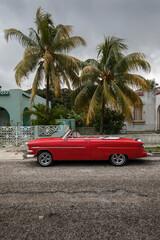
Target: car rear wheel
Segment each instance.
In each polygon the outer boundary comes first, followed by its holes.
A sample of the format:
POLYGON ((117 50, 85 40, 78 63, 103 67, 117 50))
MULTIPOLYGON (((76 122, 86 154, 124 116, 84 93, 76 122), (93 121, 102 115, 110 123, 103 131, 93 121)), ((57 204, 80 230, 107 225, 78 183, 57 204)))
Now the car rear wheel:
POLYGON ((110 160, 111 164, 115 166, 121 166, 125 165, 125 164, 127 160, 127 159, 126 155, 122 154, 113 154, 112 156, 111 154, 110 160))
POLYGON ((52 156, 49 152, 43 151, 45 152, 41 152, 38 156, 37 159, 39 164, 44 167, 45 167, 49 166, 53 164, 53 160, 52 156))

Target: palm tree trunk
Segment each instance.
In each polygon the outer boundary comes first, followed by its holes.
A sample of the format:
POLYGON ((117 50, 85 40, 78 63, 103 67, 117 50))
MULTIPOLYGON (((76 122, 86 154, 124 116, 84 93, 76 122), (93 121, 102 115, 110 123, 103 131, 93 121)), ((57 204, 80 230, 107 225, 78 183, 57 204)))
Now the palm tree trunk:
POLYGON ((103 133, 104 127, 104 114, 105 106, 105 102, 103 99, 102 104, 101 114, 100 123, 100 135, 104 134, 103 133))
POLYGON ((46 83, 47 81, 46 88, 46 110, 48 114, 49 112, 49 77, 47 74, 46 79, 47 77, 46 81, 47 79, 46 83))

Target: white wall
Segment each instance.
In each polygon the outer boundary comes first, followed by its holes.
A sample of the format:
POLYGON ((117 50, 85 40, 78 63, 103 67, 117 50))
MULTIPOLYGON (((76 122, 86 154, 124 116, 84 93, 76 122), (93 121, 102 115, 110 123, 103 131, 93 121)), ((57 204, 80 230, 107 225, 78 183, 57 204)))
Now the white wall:
POLYGON ((156 95, 156 92, 159 91, 155 89, 153 90, 142 92, 145 94, 142 96, 140 96, 142 100, 143 104, 143 121, 138 121, 138 123, 136 123, 136 121, 131 124, 128 124, 126 121, 126 130, 129 131, 153 131, 157 130, 158 122, 158 118, 157 114, 158 106, 160 106, 160 94, 156 95))

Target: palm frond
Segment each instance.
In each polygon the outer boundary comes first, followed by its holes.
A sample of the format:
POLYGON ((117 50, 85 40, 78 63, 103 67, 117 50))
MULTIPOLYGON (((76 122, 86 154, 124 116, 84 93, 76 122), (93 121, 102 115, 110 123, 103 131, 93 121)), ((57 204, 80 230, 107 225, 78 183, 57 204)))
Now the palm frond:
POLYGON ((96 68, 100 68, 100 64, 97 60, 93 59, 87 59, 85 62, 85 63, 96 67, 96 68))
POLYGON ((78 75, 79 71, 77 63, 77 61, 71 56, 65 54, 59 53, 60 54, 55 54, 54 56, 56 63, 57 64, 59 65, 59 69, 60 71, 64 71, 69 73, 70 68, 71 69, 77 73, 78 75))
POLYGON ((37 90, 40 86, 42 82, 44 76, 43 73, 43 64, 41 63, 38 68, 35 76, 33 81, 32 88, 31 97, 30 102, 32 103, 33 100, 36 94, 37 90))
POLYGON ((20 31, 16 29, 10 28, 12 29, 5 29, 4 32, 6 41, 8 42, 9 39, 14 39, 18 40, 20 44, 24 47, 35 46, 36 48, 37 44, 37 43, 27 36, 20 31))
POLYGON ((86 104, 87 106, 89 102, 93 95, 96 90, 97 87, 92 83, 87 83, 89 84, 85 84, 75 91, 74 95, 73 96, 74 98, 75 92, 77 95, 75 98, 75 106, 80 109, 82 109, 86 107, 86 104))
POLYGON ((37 26, 37 32, 40 37, 41 41, 41 46, 42 44, 43 48, 51 46, 51 41, 52 39, 55 35, 55 31, 56 31, 50 14, 46 12, 44 12, 40 7, 37 11, 36 16, 36 20, 35 22, 37 26))
MULTIPOLYGON (((72 97, 74 101, 75 99, 82 89, 88 85, 88 83, 84 83, 78 87, 74 90, 73 91, 72 97)), ((92 85, 93 85, 93 84, 92 83, 92 85)))
POLYGON ((142 88, 144 90, 150 89, 151 87, 149 83, 146 79, 141 76, 136 74, 131 74, 127 73, 122 76, 122 77, 124 80, 126 85, 127 84, 131 86, 134 86, 138 88, 142 88))
POLYGON ((29 36, 33 41, 37 43, 37 47, 41 47, 39 48, 42 49, 44 52, 44 44, 43 44, 41 39, 37 32, 32 28, 29 28, 30 31, 29 36))
POLYGON ((38 54, 40 59, 40 49, 39 48, 34 46, 29 46, 31 47, 26 48, 24 52, 23 58, 34 56, 36 55, 38 58, 38 54))
POLYGON ((101 54, 102 56, 102 58, 106 58, 107 60, 107 56, 109 55, 109 52, 113 50, 113 49, 117 51, 117 53, 121 53, 122 50, 127 50, 128 48, 128 46, 124 43, 124 39, 118 38, 114 36, 110 37, 104 37, 104 43, 98 45, 97 49, 98 51, 98 58, 101 54))
POLYGON ((81 77, 80 78, 82 82, 89 81, 96 81, 100 75, 101 73, 101 72, 97 67, 93 66, 87 66, 85 67, 84 67, 81 73, 81 77))
POLYGON ((23 79, 28 78, 29 73, 33 72, 36 68, 38 63, 39 57, 40 56, 34 55, 32 56, 28 56, 23 58, 17 65, 14 70, 15 70, 15 79, 18 86, 20 86, 21 82, 23 79))
POLYGON ((127 120, 130 121, 131 121, 132 117, 132 111, 131 113, 132 107, 131 109, 132 105, 132 104, 130 100, 122 91, 114 81, 111 82, 112 89, 113 91, 118 104, 117 106, 121 112, 125 115, 127 120))
MULTIPOLYGON (((59 36, 58 39, 63 39, 64 38, 65 39, 70 37, 70 35, 73 31, 73 26, 69 25, 64 25, 60 24, 56 26, 57 34, 55 35, 59 36)), ((56 36, 55 37, 56 39, 56 36)))
POLYGON ((86 125, 88 125, 92 119, 95 114, 95 112, 97 108, 100 104, 101 92, 101 87, 99 86, 97 86, 96 90, 95 90, 90 102, 88 112, 87 114, 86 125))
POLYGON ((108 71, 112 72, 114 67, 120 60, 123 57, 122 50, 126 50, 127 49, 127 45, 125 44, 123 39, 117 38, 113 36, 114 37, 105 37, 105 42, 99 45, 98 46, 98 57, 100 57, 100 63, 103 68, 104 71, 108 71))
POLYGON ((69 70, 70 71, 66 72, 66 76, 70 79, 73 89, 74 89, 80 86, 81 84, 79 76, 78 77, 77 73, 73 72, 75 71, 69 70))
POLYGON ((105 104, 113 106, 115 109, 117 105, 117 104, 115 99, 113 95, 112 96, 112 92, 111 92, 109 87, 105 79, 103 82, 103 90, 102 94, 105 102, 105 104))
POLYGON ((59 42, 70 37, 70 33, 72 32, 72 26, 68 25, 64 25, 60 24, 56 26, 55 31, 55 35, 53 39, 52 46, 52 48, 55 52, 55 50, 58 51, 57 47, 59 44, 59 42))
POLYGON ((36 18, 35 22, 37 26, 37 32, 39 33, 41 32, 42 34, 42 29, 44 29, 44 27, 49 26, 55 27, 54 26, 54 25, 50 14, 46 12, 43 11, 41 7, 39 9, 38 7, 36 14, 36 18))
POLYGON ((70 83, 68 78, 67 77, 65 73, 62 73, 63 83, 67 85, 68 89, 71 91, 70 83))
POLYGON ((84 61, 77 60, 77 64, 79 68, 79 69, 83 70, 82 69, 87 66, 92 66, 90 65, 97 67, 98 69, 98 63, 99 65, 98 61, 97 61, 94 59, 86 59, 88 60, 84 61))
POLYGON ((121 91, 125 93, 125 95, 129 98, 133 105, 139 104, 137 105, 142 105, 142 103, 143 103, 141 99, 134 90, 127 86, 128 85, 124 85, 120 88, 121 90, 121 91))
POLYGON ((134 70, 139 71, 137 70, 142 70, 146 72, 150 72, 151 68, 150 64, 146 61, 145 60, 145 55, 142 53, 133 53, 129 54, 121 59, 121 61, 117 64, 116 68, 117 72, 128 72, 134 70))
POLYGON ((32 109, 30 110, 25 111, 23 115, 25 116, 26 115, 31 115, 29 116, 34 115, 38 118, 42 118, 46 119, 48 118, 48 114, 46 113, 46 109, 45 105, 41 104, 37 104, 36 106, 35 103, 32 107, 32 109))
MULTIPOLYGON (((78 74, 78 68, 77 64, 75 60, 75 58, 74 58, 70 56, 67 57, 71 57, 70 59, 72 62, 71 58, 72 60, 73 58, 73 62, 70 64, 72 65, 67 66, 66 61, 64 65, 63 63, 64 59, 62 61, 58 61, 59 59, 59 57, 57 58, 55 62, 56 70, 59 74, 59 75, 63 80, 63 75, 65 75, 67 77, 68 81, 70 81, 72 83, 72 87, 75 88, 79 86, 80 86, 80 80, 78 74)), ((68 83, 66 81, 67 85, 69 82, 68 83)), ((62 57, 61 55, 60 59, 62 57)), ((67 61, 69 60, 68 58, 67 61)))
POLYGON ((83 38, 78 36, 73 36, 75 37, 69 37, 71 38, 64 39, 57 41, 57 44, 55 45, 55 49, 57 52, 61 52, 63 51, 68 52, 77 47, 83 45, 81 46, 86 46, 86 42, 83 38))

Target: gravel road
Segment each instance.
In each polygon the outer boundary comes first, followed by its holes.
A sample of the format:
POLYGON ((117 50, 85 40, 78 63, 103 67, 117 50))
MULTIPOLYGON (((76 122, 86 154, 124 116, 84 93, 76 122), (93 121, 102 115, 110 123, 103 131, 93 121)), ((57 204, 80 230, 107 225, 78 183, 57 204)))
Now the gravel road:
POLYGON ((133 240, 160 240, 160 157, 154 157, 152 158, 137 159, 131 160, 125 167, 114 167, 104 161, 94 162, 59 162, 54 166, 46 168, 40 167, 36 161, 32 159, 28 160, 16 159, 0 159, 0 240, 70 240, 133 240))

